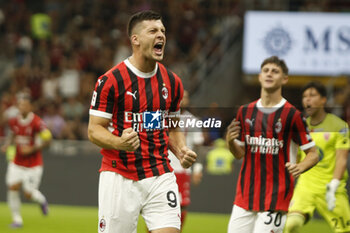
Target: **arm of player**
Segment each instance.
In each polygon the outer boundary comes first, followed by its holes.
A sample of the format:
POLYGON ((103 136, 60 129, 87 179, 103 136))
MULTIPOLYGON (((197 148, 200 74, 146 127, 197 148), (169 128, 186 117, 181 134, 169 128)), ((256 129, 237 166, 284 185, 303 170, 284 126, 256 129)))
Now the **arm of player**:
POLYGON ((243 147, 236 142, 236 139, 238 139, 240 133, 241 127, 239 121, 236 121, 236 119, 233 119, 233 120, 230 124, 227 129, 226 140, 229 149, 234 156, 235 158, 240 159, 244 157, 245 153, 245 151, 244 147, 243 147))
POLYGON ((137 133, 131 128, 124 129, 120 137, 114 135, 107 129, 109 125, 110 120, 106 118, 90 115, 88 129, 88 137, 90 141, 102 148, 107 149, 111 149, 129 151, 135 151, 140 145, 140 141, 137 133))
POLYGON ((39 133, 39 137, 40 141, 38 142, 36 141, 34 145, 26 145, 20 146, 21 155, 23 156, 27 156, 32 154, 38 151, 40 151, 49 145, 52 139, 52 135, 50 131, 48 129, 44 129, 39 133))
POLYGON ((285 165, 289 172, 295 178, 299 177, 302 173, 308 170, 318 163, 318 159, 319 159, 316 147, 312 147, 306 150, 305 149, 306 156, 304 160, 299 163, 295 164, 288 162, 285 165))
POLYGON ((183 168, 189 168, 195 162, 197 158, 197 154, 186 146, 184 133, 179 130, 181 129, 177 128, 171 128, 169 131, 169 148, 179 160, 183 168))
POLYGON ((11 130, 8 135, 4 141, 5 141, 3 145, 1 147, 1 151, 4 153, 6 153, 8 147, 14 143, 14 140, 15 136, 12 132, 11 130))
POLYGON ((342 179, 347 167, 347 163, 349 150, 345 149, 337 149, 336 152, 336 160, 335 169, 333 175, 333 179, 337 179, 340 180, 342 179))
POLYGON ((332 211, 335 207, 336 197, 335 195, 336 191, 345 172, 347 167, 348 154, 349 150, 345 149, 337 149, 336 152, 336 162, 332 180, 327 184, 326 199, 328 207, 328 209, 332 211))

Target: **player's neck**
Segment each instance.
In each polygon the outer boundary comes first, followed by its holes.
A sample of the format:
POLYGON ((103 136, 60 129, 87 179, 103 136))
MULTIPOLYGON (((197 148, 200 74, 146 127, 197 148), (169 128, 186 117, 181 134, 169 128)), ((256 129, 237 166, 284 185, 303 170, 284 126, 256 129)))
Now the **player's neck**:
POLYGON ((156 66, 156 61, 148 59, 140 55, 138 55, 135 53, 134 52, 130 58, 129 56, 129 62, 136 68, 140 71, 146 73, 153 72, 156 66))
POLYGON ((26 119, 28 117, 29 113, 21 113, 21 117, 22 119, 26 119))
POLYGON ((311 116, 310 117, 310 123, 312 126, 316 126, 322 123, 324 120, 327 114, 323 108, 321 109, 315 114, 311 116))
POLYGON ((261 89, 261 104, 265 107, 272 107, 278 104, 282 99, 283 98, 281 94, 281 89, 276 90, 272 92, 270 92, 264 89, 261 89))

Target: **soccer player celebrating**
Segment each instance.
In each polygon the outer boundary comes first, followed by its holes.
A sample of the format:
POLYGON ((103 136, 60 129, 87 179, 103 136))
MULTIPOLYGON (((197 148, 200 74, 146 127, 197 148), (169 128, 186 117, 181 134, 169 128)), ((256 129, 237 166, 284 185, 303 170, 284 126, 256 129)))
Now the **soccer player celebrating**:
POLYGON ((237 159, 244 159, 238 179, 235 200, 228 228, 228 233, 282 233, 290 200, 293 193, 294 179, 317 163, 318 157, 315 146, 307 130, 305 121, 299 111, 282 97, 282 86, 288 82, 288 69, 284 61, 275 56, 263 60, 259 76, 259 81, 261 85, 261 92, 260 99, 239 108, 236 118, 232 121, 227 130, 227 142, 230 150, 237 159), (306 159, 300 163, 295 164, 298 146, 306 152, 306 159))
POLYGON ((41 151, 44 147, 48 146, 52 137, 50 132, 40 118, 40 117, 33 113, 30 96, 24 93, 19 95, 17 100, 19 112, 18 116, 9 120, 9 125, 11 132, 6 143, 2 148, 2 151, 6 151, 7 147, 13 143, 16 147, 16 152, 14 160, 9 162, 6 177, 6 182, 8 189, 7 197, 8 199, 8 204, 12 214, 12 221, 11 228, 19 228, 23 226, 23 220, 20 211, 21 202, 19 191, 21 187, 23 188, 24 196, 28 199, 38 203, 39 204, 44 215, 48 215, 48 204, 44 195, 38 190, 43 172, 43 161, 41 151))
POLYGON ((182 82, 178 76, 164 67, 159 61, 163 60, 164 48, 166 42, 165 29, 159 14, 152 11, 144 11, 134 14, 130 19, 128 25, 128 33, 132 47, 132 55, 108 71, 97 80, 91 103, 88 136, 91 141, 102 148, 101 152, 103 156, 99 184, 99 232, 108 233, 131 233, 136 232, 138 217, 140 213, 143 217, 149 230, 153 233, 178 233, 180 229, 180 210, 178 188, 168 157, 168 147, 172 150, 184 168, 188 168, 195 162, 197 155, 191 150, 186 145, 183 133, 178 129, 168 129, 166 122, 167 115, 174 115, 178 114, 183 93, 182 82))
MULTIPOLYGON (((350 214, 349 201, 346 189, 346 182, 348 175, 346 168, 348 154, 350 146, 349 137, 349 129, 347 123, 336 116, 325 111, 325 106, 327 101, 326 94, 326 89, 320 82, 310 82, 303 88, 302 103, 305 110, 308 116, 307 120, 307 124, 311 132, 311 136, 317 146, 320 157, 320 162, 314 167, 299 177, 289 210, 285 230, 286 233, 298 233, 303 225, 306 224, 313 214, 315 209, 324 217, 334 232, 350 232, 350 214)), ((306 156, 303 153, 301 160, 306 156)))

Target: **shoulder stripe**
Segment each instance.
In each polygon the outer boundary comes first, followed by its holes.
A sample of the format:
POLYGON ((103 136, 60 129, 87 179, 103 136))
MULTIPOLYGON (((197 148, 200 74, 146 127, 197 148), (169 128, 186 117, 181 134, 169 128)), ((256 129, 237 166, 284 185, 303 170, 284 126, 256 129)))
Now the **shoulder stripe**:
POLYGON ((110 119, 112 119, 112 115, 113 114, 102 111, 91 109, 89 111, 90 116, 91 115, 92 115, 105 118, 110 119))
POLYGON ((106 84, 106 80, 108 79, 107 76, 102 76, 102 78, 99 78, 97 81, 96 85, 99 85, 96 88, 97 95, 96 100, 96 105, 91 108, 96 110, 99 109, 101 93, 103 89, 105 84, 106 84))

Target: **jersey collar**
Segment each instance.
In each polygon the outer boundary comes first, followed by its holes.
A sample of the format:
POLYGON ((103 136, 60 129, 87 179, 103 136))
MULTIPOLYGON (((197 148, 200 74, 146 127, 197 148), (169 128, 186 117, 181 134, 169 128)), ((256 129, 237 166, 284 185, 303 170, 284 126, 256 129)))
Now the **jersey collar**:
POLYGON ((124 62, 127 67, 137 76, 143 78, 149 78, 153 77, 156 73, 158 69, 158 64, 156 61, 156 65, 154 70, 150 72, 146 73, 139 70, 134 66, 132 65, 128 59, 125 59, 124 62))
POLYGON ((268 114, 275 112, 277 109, 281 107, 287 102, 286 99, 282 98, 282 99, 279 103, 274 106, 270 107, 264 107, 261 102, 261 97, 257 102, 257 108, 261 111, 268 114))
POLYGON ((28 114, 26 118, 21 117, 23 116, 21 115, 18 116, 18 121, 20 125, 25 126, 23 125, 27 125, 33 120, 34 116, 34 114, 35 113, 32 112, 28 113, 28 114))

